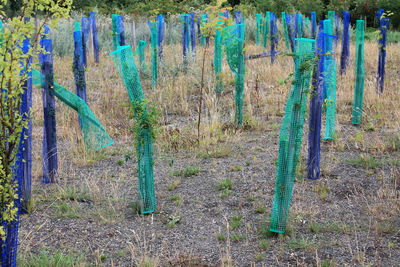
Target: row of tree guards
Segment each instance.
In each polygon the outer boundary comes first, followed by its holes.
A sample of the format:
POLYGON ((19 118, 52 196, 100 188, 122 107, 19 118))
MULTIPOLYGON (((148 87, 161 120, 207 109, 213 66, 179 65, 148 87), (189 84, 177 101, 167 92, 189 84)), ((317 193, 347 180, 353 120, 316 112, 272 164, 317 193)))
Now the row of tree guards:
MULTIPOLYGON (((260 14, 256 14, 256 44, 262 45, 266 49, 269 42, 270 51, 255 55, 245 55, 243 50, 245 38, 245 24, 243 16, 239 13, 235 13, 236 24, 228 27, 221 28, 225 18, 229 17, 229 13, 220 13, 221 20, 217 21, 217 26, 214 36, 214 53, 215 91, 218 96, 223 92, 224 88, 222 77, 222 69, 223 51, 225 51, 227 63, 235 77, 235 124, 239 129, 243 124, 243 108, 245 60, 269 56, 273 64, 276 55, 294 53, 295 72, 294 81, 288 100, 280 135, 279 156, 274 200, 272 209, 270 231, 280 233, 285 233, 296 169, 302 137, 307 96, 306 91, 311 86, 309 129, 308 139, 309 143, 307 171, 309 180, 315 180, 320 178, 320 149, 322 114, 326 113, 324 139, 331 140, 335 138, 336 104, 336 49, 340 35, 341 37, 340 74, 345 74, 350 60, 350 12, 342 11, 342 31, 340 31, 339 16, 333 11, 329 11, 326 20, 320 21, 317 28, 316 13, 312 12, 310 18, 303 18, 302 14, 288 14, 282 12, 282 33, 287 51, 277 51, 279 36, 277 24, 277 16, 271 12, 266 12, 265 18, 260 14)), ((208 17, 205 13, 198 18, 198 30, 195 29, 196 20, 194 13, 181 15, 180 20, 182 24, 182 51, 184 71, 188 68, 190 56, 196 57, 196 42, 198 36, 201 46, 209 46, 209 36, 201 36, 201 25, 208 22, 208 17)), ((361 124, 362 114, 364 79, 364 20, 358 20, 356 26, 356 57, 355 70, 356 74, 352 115, 352 124, 361 124)), ((149 23, 151 37, 152 79, 153 86, 157 85, 157 56, 162 61, 162 54, 156 52, 163 48, 159 38, 159 33, 164 27, 164 19, 158 16, 156 21, 149 23)), ((383 16, 384 12, 380 11, 379 18, 381 22, 380 54, 379 59, 384 63, 385 57, 386 33, 389 19, 383 16)), ((139 69, 143 68, 144 49, 140 42, 135 52, 139 57, 139 69)), ((381 85, 384 77, 384 64, 380 64, 377 81, 381 85)), ((143 185, 154 184, 153 175, 143 182, 139 173, 139 182, 143 185)), ((148 188, 147 193, 140 192, 147 197, 155 188, 148 188)), ((141 202, 145 203, 147 198, 141 196, 141 202)), ((120 71, 121 76, 126 76, 125 71, 120 71)), ((117 37, 123 30, 114 33, 117 37)), ((140 79, 139 75, 134 76, 140 79)))
MULTIPOLYGON (((277 176, 270 231, 280 233, 285 232, 299 151, 301 144, 307 96, 305 93, 311 84, 312 90, 310 102, 308 165, 308 179, 315 180, 320 178, 320 149, 322 114, 326 113, 324 139, 331 140, 335 138, 336 104, 336 49, 340 35, 341 37, 340 75, 345 73, 350 59, 350 13, 343 10, 342 27, 341 33, 339 19, 335 11, 329 11, 326 20, 320 21, 317 28, 316 13, 312 12, 310 18, 303 18, 302 14, 287 14, 283 11, 281 22, 285 44, 287 51, 276 51, 279 39, 276 14, 268 11, 263 19, 261 14, 256 14, 256 44, 262 45, 266 49, 269 42, 270 51, 255 55, 245 55, 243 50, 245 38, 245 24, 243 16, 239 13, 235 13, 236 24, 228 27, 222 27, 225 18, 229 17, 228 13, 220 13, 221 20, 217 21, 217 28, 214 35, 214 68, 216 85, 215 90, 217 95, 221 94, 224 89, 222 74, 223 51, 225 51, 227 62, 235 77, 235 124, 239 129, 243 124, 243 108, 245 60, 263 57, 270 57, 273 64, 276 55, 294 53, 295 73, 294 84, 291 89, 281 130, 277 176)), ((209 44, 208 36, 201 36, 201 25, 208 22, 208 17, 205 13, 199 17, 197 32, 195 28, 196 23, 195 14, 181 14, 180 19, 182 26, 182 49, 184 72, 188 68, 190 56, 196 57, 196 42, 198 36, 202 47, 209 44)), ((364 21, 358 19, 356 27, 356 61, 355 68, 356 74, 352 115, 352 124, 361 124, 364 82, 364 21)), ((164 34, 160 39, 160 34, 164 29, 164 17, 158 16, 155 21, 149 21, 151 40, 152 85, 157 86, 158 59, 162 60, 162 49, 164 34)), ((380 55, 380 62, 385 60, 385 38, 388 24, 388 19, 383 16, 384 12, 380 11, 379 18, 381 22, 380 55)), ((144 57, 145 41, 140 41, 138 47, 133 55, 139 55, 139 69, 145 71, 144 57)), ((146 184, 154 184, 153 175, 143 182, 139 173, 139 188, 144 188, 146 184)), ((380 64, 377 81, 381 84, 384 76, 384 64, 380 64)), ((124 31, 122 26, 117 26, 113 36, 120 36, 124 31)), ((140 194, 148 196, 155 188, 150 188, 140 194)), ((120 49, 128 49, 123 42, 119 41, 120 49)), ((129 75, 119 67, 122 78, 129 75)), ((141 197, 141 203, 145 203, 147 198, 141 197)), ((136 85, 141 85, 139 80, 136 85)), ((122 55, 118 64, 122 61, 122 55)), ((134 75, 139 79, 140 75, 134 75)))
MULTIPOLYGON (((243 124, 243 106, 246 60, 270 56, 273 65, 276 55, 294 55, 294 80, 290 90, 280 134, 278 163, 274 198, 271 216, 270 231, 278 233, 285 233, 295 176, 295 172, 301 146, 307 98, 307 91, 311 85, 308 142, 308 179, 314 180, 320 178, 320 149, 322 113, 326 112, 326 121, 324 139, 335 139, 336 105, 336 48, 340 34, 339 20, 336 12, 328 11, 328 19, 320 21, 317 28, 316 13, 311 11, 310 19, 299 14, 281 14, 282 32, 278 32, 277 17, 273 12, 267 12, 264 17, 260 14, 256 14, 256 43, 266 49, 269 41, 270 51, 254 55, 244 55, 244 45, 246 37, 245 19, 240 12, 235 12, 235 24, 228 26, 222 22, 230 17, 228 12, 221 12, 217 29, 213 36, 202 35, 202 26, 209 22, 208 14, 202 14, 199 18, 195 13, 181 15, 182 31, 182 49, 184 72, 188 68, 190 56, 195 58, 197 41, 204 47, 210 45, 210 37, 214 38, 214 66, 216 86, 215 91, 218 96, 223 92, 222 68, 223 50, 228 64, 235 77, 235 126, 240 129, 243 124), (283 36, 286 51, 277 51, 279 35, 283 36)), ((43 183, 55 183, 58 168, 55 101, 55 97, 78 113, 78 122, 83 134, 83 140, 87 150, 97 150, 113 144, 113 141, 87 104, 85 68, 88 66, 89 42, 92 43, 94 62, 99 64, 99 44, 96 25, 96 14, 92 11, 89 17, 83 17, 80 23, 75 21, 73 34, 74 40, 73 73, 76 87, 76 95, 54 81, 52 47, 52 40, 47 37, 51 29, 46 26, 40 44, 44 52, 39 55, 40 69, 30 71, 21 109, 22 113, 28 116, 32 105, 32 85, 42 88, 44 121, 43 138, 43 183)), ((153 149, 154 135, 152 125, 152 115, 147 106, 140 79, 140 73, 147 73, 145 58, 146 41, 140 40, 135 51, 126 45, 123 16, 113 14, 112 25, 114 51, 110 54, 124 83, 134 110, 136 147, 138 159, 139 201, 141 214, 151 213, 156 210, 153 167, 153 149), (136 64, 134 55, 139 56, 136 64)), ((32 126, 31 121, 22 133, 27 139, 21 143, 17 156, 16 171, 19 197, 17 203, 21 213, 28 210, 31 193, 32 149, 32 126)), ((364 20, 357 20, 356 27, 355 73, 354 98, 352 112, 352 124, 361 124, 365 73, 364 66, 364 20)), ((165 15, 158 15, 155 20, 148 22, 151 42, 151 79, 153 87, 157 86, 159 61, 163 59, 163 44, 165 33, 165 15)), ((389 21, 383 10, 379 10, 377 16, 380 25, 379 56, 377 82, 377 92, 382 93, 384 88, 385 61, 386 55, 386 37, 389 21)), ((3 222, 7 230, 7 239, 2 241, 2 266, 15 266, 18 226, 18 221, 11 223, 3 222)), ((340 63, 340 73, 345 74, 349 62, 350 52, 350 13, 343 11, 343 21, 340 63)), ((30 40, 26 39, 22 45, 26 54, 29 50, 30 40)))

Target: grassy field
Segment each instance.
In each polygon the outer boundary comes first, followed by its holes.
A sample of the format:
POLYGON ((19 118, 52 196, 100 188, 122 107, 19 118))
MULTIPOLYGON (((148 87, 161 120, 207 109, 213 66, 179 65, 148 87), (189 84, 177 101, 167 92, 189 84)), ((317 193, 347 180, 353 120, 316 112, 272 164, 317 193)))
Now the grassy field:
MULTIPOLYGON (((137 196, 136 158, 130 129, 133 123, 130 117, 128 96, 110 57, 104 51, 99 65, 94 64, 91 57, 87 71, 88 103, 117 144, 94 153, 85 152, 76 114, 61 103, 57 101, 57 129, 60 167, 57 184, 41 184, 41 148, 43 120, 40 89, 34 90, 34 178, 32 213, 22 216, 20 235, 19 266, 326 266, 398 266, 400 257, 400 98, 399 82, 400 50, 397 44, 388 45, 387 55, 385 92, 381 95, 375 93, 375 77, 377 68, 378 48, 376 42, 366 42, 365 47, 365 62, 366 72, 363 123, 360 127, 351 125, 351 109, 354 85, 354 46, 351 47, 351 62, 346 75, 337 77, 337 135, 334 141, 322 144, 321 166, 322 178, 318 181, 306 181, 307 142, 305 137, 298 169, 287 234, 271 238, 267 232, 274 187, 280 125, 293 70, 293 59, 280 55, 273 66, 266 58, 246 61, 245 104, 245 126, 243 130, 235 130, 233 126, 234 98, 234 81, 228 65, 223 66, 224 93, 220 98, 216 97, 212 66, 213 48, 206 52, 205 87, 201 129, 201 143, 197 144, 196 122, 200 97, 201 57, 204 48, 199 47, 187 73, 182 72, 181 47, 173 44, 165 46, 165 60, 161 63, 158 87, 152 88, 148 74, 142 73, 142 81, 149 103, 161 110, 155 152, 155 174, 158 208, 155 214, 144 216, 137 215, 135 203, 137 196)), ((68 57, 55 57, 56 81, 73 91, 72 58, 68 57)), ((246 54, 262 53, 263 48, 247 42, 246 54)), ((305 131, 309 132, 307 116, 305 131)))

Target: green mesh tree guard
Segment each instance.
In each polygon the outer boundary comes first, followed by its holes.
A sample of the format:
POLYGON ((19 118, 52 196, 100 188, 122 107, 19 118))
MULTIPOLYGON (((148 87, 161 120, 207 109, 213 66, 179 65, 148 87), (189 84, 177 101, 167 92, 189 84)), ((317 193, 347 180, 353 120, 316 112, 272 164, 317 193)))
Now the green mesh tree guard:
POLYGON ((119 45, 120 41, 119 40, 119 35, 117 30, 118 16, 120 16, 116 14, 112 14, 112 30, 113 46, 115 51, 119 45))
POLYGON ((244 24, 238 24, 223 28, 223 41, 227 58, 228 64, 231 70, 235 76, 235 127, 241 128, 243 124, 243 114, 244 92, 245 61, 244 53, 243 49, 244 47, 244 24))
MULTIPOLYGON (((207 42, 207 37, 203 31, 202 29, 201 31, 201 44, 204 48, 206 46, 207 42)), ((205 27, 205 24, 208 23, 208 15, 206 14, 202 14, 201 17, 201 24, 200 22, 201 27, 205 27)))
POLYGON ((214 47, 214 69, 216 80, 216 86, 215 91, 218 95, 223 92, 222 70, 222 55, 223 57, 222 50, 222 35, 220 30, 216 30, 215 32, 214 47))
POLYGON ((271 12, 269 11, 267 11, 265 15, 265 21, 263 37, 263 47, 265 48, 267 47, 267 43, 269 35, 270 27, 271 16, 271 12))
MULTIPOLYGON (((336 61, 334 56, 333 39, 334 38, 326 37, 326 41, 324 43, 326 49, 323 49, 327 52, 326 58, 324 61, 324 84, 325 98, 324 102, 326 110, 326 122, 324 138, 326 140, 330 139, 334 139, 335 135, 336 108, 336 61)), ((324 34, 332 35, 333 31, 332 24, 330 20, 324 20, 324 34)))
POLYGON ((304 31, 303 22, 302 14, 301 13, 297 13, 296 16, 297 32, 297 38, 303 38, 304 31))
POLYGON ((140 211, 142 214, 153 213, 156 209, 156 199, 154 187, 153 152, 153 145, 154 133, 152 127, 151 119, 147 110, 143 91, 138 70, 135 64, 133 53, 130 46, 120 46, 117 50, 110 53, 110 55, 123 81, 132 104, 135 123, 134 132, 135 130, 135 139, 136 151, 138 159, 138 179, 139 197, 140 211))
POLYGON ((364 20, 357 20, 356 25, 356 48, 355 71, 355 76, 356 76, 354 92, 354 99, 352 109, 352 124, 356 125, 361 124, 362 118, 362 113, 364 93, 364 81, 365 77, 364 60, 364 39, 365 35, 364 30, 364 20))
POLYGON ((333 34, 335 25, 335 20, 336 14, 335 16, 335 11, 328 11, 328 20, 330 21, 331 25, 332 33, 328 33, 330 34, 333 34))
POLYGON ((291 48, 290 47, 289 35, 288 28, 286 21, 286 14, 285 12, 281 12, 281 24, 282 22, 283 33, 285 41, 285 46, 288 51, 290 51, 291 48))
POLYGON ((275 192, 271 214, 270 231, 278 233, 284 233, 286 229, 295 176, 296 169, 302 142, 303 130, 305 113, 307 105, 307 91, 309 90, 314 60, 314 56, 315 40, 302 38, 296 40, 297 47, 296 50, 296 60, 294 81, 286 104, 285 113, 280 132, 279 151, 277 172, 275 188, 275 192))
POLYGON ((146 41, 142 40, 141 39, 138 43, 138 45, 134 53, 135 57, 137 54, 139 61, 139 68, 141 73, 145 73, 147 72, 147 68, 145 60, 145 49, 147 45, 146 41))
MULTIPOLYGON (((338 38, 339 36, 337 34, 337 22, 336 24, 337 19, 336 12, 334 11, 328 11, 328 20, 330 20, 332 31, 331 35, 332 34, 333 35, 335 34, 338 38)), ((336 39, 333 40, 333 45, 334 49, 332 50, 336 51, 337 43, 336 39)))
POLYGON ((257 13, 256 16, 256 40, 255 38, 256 44, 260 44, 260 40, 262 24, 262 19, 263 21, 261 14, 257 13))
MULTIPOLYGON (((107 146, 114 144, 114 142, 108 134, 100 122, 84 100, 70 91, 66 89, 58 83, 54 82, 53 92, 56 97, 62 102, 71 108, 78 112, 79 118, 80 116, 81 127, 83 134, 84 142, 86 146, 89 150, 98 150, 107 146)), ((38 70, 33 70, 32 74, 32 81, 35 86, 41 87, 44 81, 44 77, 38 70)))
POLYGON ((311 33, 311 21, 309 17, 304 17, 303 22, 304 30, 303 34, 304 38, 306 36, 311 36, 310 31, 311 33))
POLYGON ((149 22, 149 24, 151 35, 151 51, 152 79, 152 85, 154 88, 157 84, 158 76, 158 37, 157 22, 149 22))

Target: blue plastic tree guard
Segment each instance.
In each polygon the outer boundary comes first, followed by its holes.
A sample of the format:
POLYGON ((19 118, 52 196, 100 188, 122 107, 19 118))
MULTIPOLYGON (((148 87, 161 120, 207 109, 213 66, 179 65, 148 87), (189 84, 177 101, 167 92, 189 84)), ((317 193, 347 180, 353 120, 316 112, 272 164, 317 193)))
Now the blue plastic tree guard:
POLYGON ((182 45, 183 59, 183 63, 185 71, 186 71, 188 63, 188 54, 190 37, 189 20, 189 15, 187 14, 183 14, 182 16, 181 14, 182 28, 182 45))
POLYGON ((296 18, 296 14, 286 14, 286 22, 288 30, 288 33, 291 50, 293 52, 295 52, 295 39, 297 35, 297 27, 296 18))
POLYGON ((350 13, 346 11, 342 11, 343 17, 343 30, 342 43, 342 47, 340 63, 340 74, 344 74, 346 71, 347 67, 349 63, 350 49, 350 33, 349 29, 350 21, 350 13))
MULTIPOLYGON (((2 267, 17 267, 17 260, 18 240, 19 218, 20 211, 18 210, 15 220, 9 223, 2 221, 2 225, 6 233, 6 240, 0 240, 1 250, 1 259, 0 259, 2 267)), ((20 173, 13 177, 17 180, 18 185, 17 189, 19 197, 15 202, 16 207, 20 208, 20 199, 21 195, 20 193, 21 189, 20 184, 21 180, 20 173)), ((19 168, 17 165, 15 167, 19 168)))
MULTIPOLYGON (((384 17, 384 13, 383 13, 379 16, 380 20, 379 23, 380 37, 378 40, 379 53, 378 60, 378 65, 377 80, 376 89, 377 93, 383 93, 384 89, 385 70, 386 56, 387 31, 389 27, 390 19, 386 17, 384 17)), ((378 11, 379 14, 383 11, 378 11)))
POLYGON ((100 60, 99 59, 99 43, 97 27, 96 16, 96 12, 90 12, 90 24, 92 33, 93 43, 94 61, 97 65, 98 64, 100 60))
POLYGON ((236 12, 235 13, 235 23, 237 24, 241 24, 242 22, 242 13, 238 11, 236 12))
POLYGON ((87 102, 86 90, 85 71, 84 60, 83 50, 84 52, 83 37, 82 31, 80 31, 80 27, 79 22, 75 22, 75 29, 73 34, 74 42, 74 50, 73 67, 73 71, 75 82, 77 95, 81 98, 86 102, 87 102))
POLYGON ((118 16, 117 21, 117 31, 119 35, 119 45, 121 46, 125 46, 126 44, 125 36, 124 23, 124 17, 122 16, 118 16))
MULTIPOLYGON (((21 143, 19 147, 18 157, 16 158, 20 159, 17 172, 17 177, 20 177, 21 197, 20 195, 21 203, 21 213, 26 213, 29 208, 29 204, 31 197, 32 171, 32 121, 30 118, 28 122, 27 128, 23 129, 21 133, 21 143)), ((21 113, 25 119, 31 117, 32 98, 32 72, 30 71, 27 73, 28 77, 24 87, 26 88, 22 97, 21 113)), ((23 42, 23 52, 27 54, 30 48, 30 40, 26 38, 23 42)), ((30 59, 28 65, 32 64, 30 59)))
POLYGON ((85 67, 87 67, 88 43, 90 36, 90 18, 88 17, 82 17, 81 21, 82 23, 82 36, 83 54, 83 63, 85 67))
POLYGON ((277 53, 276 48, 278 45, 278 39, 279 41, 278 35, 278 31, 276 21, 276 16, 275 14, 271 12, 270 15, 270 42, 271 48, 270 52, 271 56, 271 63, 273 64, 275 61, 275 57, 278 52, 277 53))
POLYGON ((165 34, 165 19, 164 15, 160 14, 158 15, 157 16, 157 22, 158 40, 158 50, 159 58, 162 59, 163 57, 163 46, 165 34))
POLYGON ((55 99, 51 91, 54 85, 53 59, 52 52, 52 39, 41 39, 40 44, 45 53, 41 53, 39 56, 39 61, 41 65, 41 71, 44 76, 43 89, 42 93, 43 101, 44 122, 43 145, 42 149, 43 154, 42 158, 43 162, 43 177, 42 181, 45 183, 52 183, 56 181, 56 175, 58 168, 57 140, 56 129, 56 118, 55 99))
POLYGON ((316 57, 316 65, 314 68, 312 83, 312 91, 310 100, 309 123, 308 146, 308 151, 307 174, 308 179, 312 180, 316 180, 320 178, 320 148, 321 130, 322 108, 323 101, 322 96, 322 89, 324 77, 324 43, 326 36, 323 32, 323 23, 324 22, 320 21, 319 26, 320 29, 318 34, 316 50, 315 49, 316 57))
POLYGON ((311 13, 311 37, 312 39, 316 39, 317 36, 316 31, 317 33, 316 17, 316 12, 314 11, 312 12, 311 13))

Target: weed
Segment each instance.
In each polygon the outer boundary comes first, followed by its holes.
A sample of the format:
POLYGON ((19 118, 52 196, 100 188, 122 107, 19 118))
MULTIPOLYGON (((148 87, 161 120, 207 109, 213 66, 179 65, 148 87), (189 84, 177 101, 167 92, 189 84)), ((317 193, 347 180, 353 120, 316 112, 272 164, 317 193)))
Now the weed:
POLYGON ((182 199, 181 195, 174 194, 176 195, 172 195, 169 199, 171 201, 173 201, 176 205, 180 206, 182 203, 182 199))
POLYGON ((287 243, 290 249, 295 250, 299 250, 297 249, 304 250, 311 250, 315 248, 316 246, 316 244, 308 240, 304 239, 290 239, 287 243))
POLYGON ((198 167, 192 167, 190 166, 183 169, 176 171, 175 170, 172 174, 172 176, 188 177, 194 176, 199 174, 198 173, 200 172, 200 168, 198 167))
POLYGON ((380 223, 376 223, 375 228, 377 233, 382 234, 393 234, 400 230, 399 229, 399 228, 395 226, 395 225, 388 222, 384 222, 380 223))
POLYGON ((176 189, 181 183, 181 180, 180 179, 176 179, 174 180, 169 184, 167 186, 167 190, 172 191, 176 189))
POLYGON ((348 163, 354 166, 363 167, 361 168, 368 169, 377 169, 375 168, 379 167, 380 163, 375 157, 367 155, 361 154, 358 158, 352 159, 347 160, 348 163))
POLYGON ((233 234, 231 237, 232 241, 237 242, 242 240, 246 237, 244 235, 238 234, 233 234))
POLYGON ((217 240, 220 241, 225 241, 226 240, 226 236, 223 234, 221 233, 217 235, 217 240))
POLYGON ((325 185, 316 185, 314 189, 315 192, 318 193, 319 196, 321 200, 325 200, 328 197, 329 187, 325 185))
POLYGON ((126 257, 128 251, 126 249, 123 249, 119 250, 116 254, 116 256, 121 258, 126 257))
POLYGON ((261 240, 259 243, 260 248, 264 250, 266 250, 270 248, 270 244, 269 242, 265 240, 261 240))
POLYGON ((226 190, 232 190, 233 186, 233 182, 228 178, 223 179, 218 185, 218 189, 221 191, 226 190))
POLYGON ((141 210, 141 204, 139 202, 135 201, 136 202, 132 202, 130 206, 133 213, 134 214, 140 214, 141 210))
POLYGON ((391 136, 387 142, 386 145, 387 150, 392 151, 400 151, 400 136, 398 135, 396 136, 391 136))
POLYGON ((116 163, 117 165, 122 166, 124 164, 124 160, 120 160, 122 159, 116 161, 116 163))
POLYGON ((176 227, 177 224, 181 221, 181 217, 179 216, 170 216, 168 219, 167 227, 169 228, 173 228, 176 227))
POLYGON ((241 171, 242 169, 243 168, 239 165, 234 165, 230 167, 229 170, 230 171, 241 171))
POLYGON ((220 198, 224 198, 228 197, 232 195, 232 190, 226 189, 222 190, 222 191, 219 196, 220 198))
POLYGON ((82 217, 81 214, 78 213, 75 207, 73 207, 67 203, 61 203, 55 206, 56 211, 57 210, 55 214, 56 217, 61 218, 78 218, 82 217))
POLYGON ((255 212, 259 214, 264 214, 266 211, 266 207, 263 205, 259 205, 255 208, 255 212))
POLYGON ((91 202, 91 200, 90 200, 92 197, 87 189, 83 189, 69 186, 69 187, 62 188, 64 187, 59 187, 59 195, 61 199, 65 200, 69 200, 83 202, 91 202))
POLYGON ((325 259, 327 260, 323 260, 321 264, 321 267, 331 267, 335 266, 334 261, 330 259, 325 259))
POLYGON ((266 257, 265 253, 258 253, 255 257, 255 261, 258 262, 259 262, 265 259, 266 257))
POLYGON ((207 159, 212 158, 225 158, 229 157, 232 152, 232 148, 228 146, 221 146, 214 150, 208 151, 208 150, 201 152, 199 152, 196 156, 199 158, 207 159))
POLYGON ((66 255, 59 251, 55 251, 53 254, 45 250, 41 250, 39 254, 35 254, 29 253, 30 254, 20 253, 18 254, 17 265, 21 267, 71 267, 86 266, 84 259, 84 256, 80 255, 66 255))
POLYGON ((254 202, 253 201, 257 200, 257 197, 253 195, 248 195, 250 196, 247 196, 246 200, 250 201, 254 202))
POLYGON ((241 221, 243 217, 242 215, 237 215, 239 216, 235 216, 231 217, 230 222, 230 227, 233 231, 234 230, 240 227, 241 225, 241 221))

